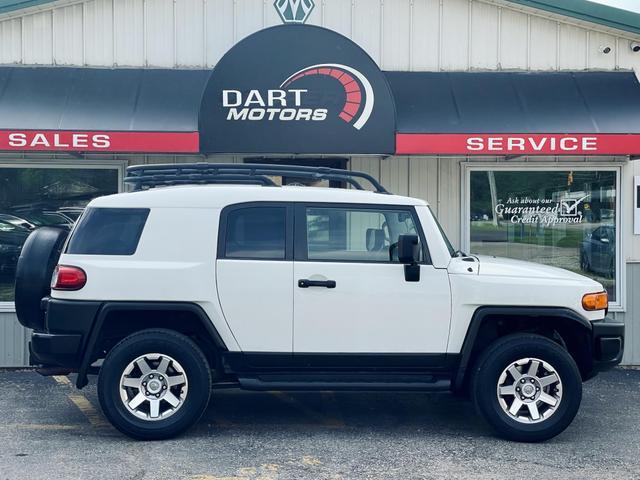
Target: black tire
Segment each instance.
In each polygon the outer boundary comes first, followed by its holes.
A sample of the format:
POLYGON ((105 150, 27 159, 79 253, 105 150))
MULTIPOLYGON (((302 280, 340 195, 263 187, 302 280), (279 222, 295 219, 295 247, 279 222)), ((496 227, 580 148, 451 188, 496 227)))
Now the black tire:
POLYGON ((18 319, 23 326, 36 330, 42 330, 44 326, 44 313, 41 309, 40 303, 42 298, 50 294, 50 284, 53 272, 56 265, 69 232, 65 229, 52 227, 42 227, 35 230, 30 234, 25 242, 18 260, 16 269, 15 292, 15 306, 18 319))
POLYGON ((477 410, 498 435, 506 439, 525 442, 538 442, 552 438, 566 429, 577 414, 582 399, 582 380, 578 369, 572 357, 561 346, 545 337, 532 334, 514 334, 499 339, 493 343, 483 352, 473 368, 471 389, 472 399, 477 410), (501 373, 514 362, 525 357, 539 359, 553 366, 562 383, 562 397, 555 411, 545 419, 537 423, 521 423, 502 408, 498 400, 497 389, 501 373))
POLYGON ((158 329, 149 329, 132 334, 116 345, 108 354, 101 368, 98 383, 98 395, 100 404, 105 415, 118 430, 133 438, 143 440, 157 440, 170 438, 181 434, 197 422, 207 408, 210 396, 212 379, 210 367, 200 348, 189 338, 172 330, 158 329), (188 390, 183 404, 169 417, 152 421, 139 418, 130 412, 121 399, 120 394, 120 379, 127 366, 138 357, 153 353, 158 353, 172 357, 181 365, 188 382, 188 390))

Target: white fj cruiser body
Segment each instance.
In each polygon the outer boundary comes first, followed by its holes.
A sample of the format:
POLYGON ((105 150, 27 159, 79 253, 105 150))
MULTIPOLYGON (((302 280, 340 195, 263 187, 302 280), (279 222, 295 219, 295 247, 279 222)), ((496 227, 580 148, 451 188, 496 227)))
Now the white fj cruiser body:
MULTIPOLYGON (((196 166, 132 167, 130 174, 144 190, 98 198, 92 201, 70 235, 53 229, 37 229, 25 244, 17 270, 16 305, 21 322, 34 330, 31 343, 32 362, 46 373, 78 371, 77 387, 84 387, 89 373, 99 373, 99 398, 105 414, 120 431, 137 438, 165 438, 178 434, 196 422, 206 408, 212 388, 233 386, 255 390, 441 390, 469 394, 482 417, 503 437, 535 442, 557 435, 569 425, 581 404, 582 381, 620 362, 623 350, 624 325, 605 320, 607 301, 602 284, 562 269, 519 261, 454 252, 427 204, 423 200, 387 194, 376 182, 376 192, 355 189, 273 186, 268 176, 282 173, 273 166, 196 166), (200 174, 204 182, 235 184, 187 185, 200 174)), ((284 166, 284 173, 324 179, 370 179, 362 173, 284 166)))

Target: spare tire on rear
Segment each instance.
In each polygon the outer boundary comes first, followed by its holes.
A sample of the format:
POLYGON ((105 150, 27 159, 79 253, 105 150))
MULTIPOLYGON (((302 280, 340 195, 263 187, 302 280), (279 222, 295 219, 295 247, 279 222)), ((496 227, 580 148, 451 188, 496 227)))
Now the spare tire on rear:
POLYGON ((36 330, 42 330, 44 326, 44 313, 41 309, 41 299, 50 293, 50 284, 54 269, 58 261, 65 241, 69 233, 66 229, 51 227, 42 227, 33 231, 26 240, 17 263, 15 287, 15 306, 18 319, 23 326, 36 330))

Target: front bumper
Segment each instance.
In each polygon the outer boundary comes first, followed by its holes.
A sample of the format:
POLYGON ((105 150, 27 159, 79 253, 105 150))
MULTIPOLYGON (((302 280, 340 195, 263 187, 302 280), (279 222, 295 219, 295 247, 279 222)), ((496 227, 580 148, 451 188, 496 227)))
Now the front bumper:
POLYGON ((623 323, 615 322, 609 319, 605 319, 592 322, 592 339, 593 373, 613 368, 621 362, 624 352, 624 339, 625 327, 623 323))
POLYGON ((30 357, 30 364, 42 367, 62 367, 72 370, 77 370, 82 360, 82 353, 100 307, 100 302, 58 300, 45 297, 41 305, 45 313, 44 331, 33 331, 29 345, 30 357))

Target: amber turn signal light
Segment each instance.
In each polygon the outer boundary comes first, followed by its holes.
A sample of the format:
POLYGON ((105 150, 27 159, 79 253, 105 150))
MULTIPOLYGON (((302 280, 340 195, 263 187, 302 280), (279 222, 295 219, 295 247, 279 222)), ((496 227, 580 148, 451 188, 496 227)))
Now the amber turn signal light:
POLYGON ((602 310, 608 308, 608 296, 607 292, 601 292, 597 293, 588 294, 584 295, 582 301, 582 305, 584 309, 589 311, 602 310))

